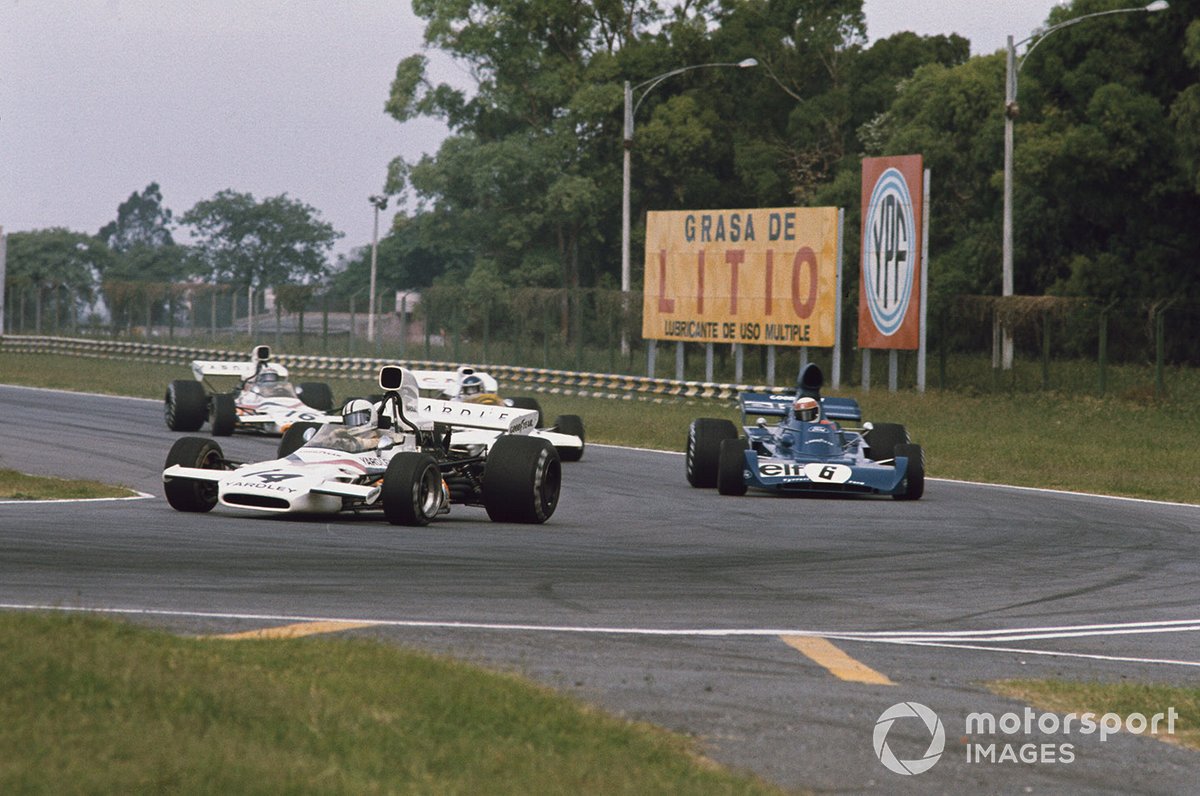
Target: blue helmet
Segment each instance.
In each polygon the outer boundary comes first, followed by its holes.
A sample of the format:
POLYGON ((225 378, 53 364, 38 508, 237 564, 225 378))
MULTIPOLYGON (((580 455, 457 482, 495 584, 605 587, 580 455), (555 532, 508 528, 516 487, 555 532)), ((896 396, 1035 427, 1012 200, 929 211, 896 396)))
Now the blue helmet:
POLYGON ((460 387, 460 394, 468 396, 482 394, 484 391, 484 384, 480 377, 473 375, 468 375, 462 381, 460 387))

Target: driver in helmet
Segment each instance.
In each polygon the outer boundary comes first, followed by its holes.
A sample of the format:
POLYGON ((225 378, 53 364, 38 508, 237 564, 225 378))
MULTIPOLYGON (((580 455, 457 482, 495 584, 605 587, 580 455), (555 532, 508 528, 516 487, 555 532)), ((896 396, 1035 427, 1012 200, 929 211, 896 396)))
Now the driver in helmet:
POLYGON ((793 412, 796 419, 803 422, 815 423, 821 421, 819 404, 813 397, 805 396, 797 399, 793 405, 793 412))
POLYGON ((460 386, 459 396, 464 400, 471 400, 473 396, 481 395, 484 391, 484 385, 482 380, 479 376, 473 375, 468 375, 463 378, 460 386))
POLYGON ((324 426, 330 429, 344 441, 344 450, 354 453, 375 449, 384 433, 379 427, 378 415, 375 405, 368 400, 359 398, 348 401, 342 409, 342 423, 340 427, 335 424, 324 426))
POLYGON ((377 426, 374 406, 370 401, 363 399, 353 399, 345 404, 342 411, 343 426, 350 429, 373 428, 377 426))

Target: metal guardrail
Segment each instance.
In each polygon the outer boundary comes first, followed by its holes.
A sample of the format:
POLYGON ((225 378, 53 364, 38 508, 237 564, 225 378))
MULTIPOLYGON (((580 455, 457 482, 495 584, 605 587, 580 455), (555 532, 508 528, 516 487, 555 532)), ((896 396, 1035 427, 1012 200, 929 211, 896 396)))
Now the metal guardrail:
MULTIPOLYGON (((412 369, 451 370, 463 365, 473 367, 494 377, 500 382, 541 393, 636 400, 663 401, 687 398, 735 400, 741 392, 776 391, 778 387, 688 381, 612 374, 588 373, 525 367, 434 361, 277 354, 272 358, 299 375, 374 379, 381 365, 399 364, 412 369)), ((250 355, 246 352, 110 340, 42 336, 0 335, 0 353, 51 354, 100 359, 130 360, 186 366, 193 360, 243 361, 250 355)))

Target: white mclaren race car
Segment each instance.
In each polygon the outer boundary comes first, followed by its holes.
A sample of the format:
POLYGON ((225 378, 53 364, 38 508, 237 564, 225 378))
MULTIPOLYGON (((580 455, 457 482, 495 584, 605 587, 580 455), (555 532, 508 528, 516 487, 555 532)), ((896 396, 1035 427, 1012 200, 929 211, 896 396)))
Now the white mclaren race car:
POLYGON ((531 435, 536 419, 531 410, 420 399, 414 374, 397 366, 383 366, 378 377, 385 394, 378 404, 360 398, 347 402, 339 422, 296 424, 282 437, 276 460, 244 464, 227 460, 214 439, 184 436, 171 449, 163 472, 164 492, 171 507, 184 512, 208 512, 217 505, 250 512, 323 514, 379 511, 392 524, 420 526, 449 511, 453 504, 484 507, 493 522, 542 523, 552 517, 558 503, 561 481, 561 461, 551 442, 531 435), (486 446, 469 441, 470 429, 485 429, 493 435, 486 446))
POLYGON ((208 420, 213 436, 227 436, 236 431, 255 431, 282 435, 296 422, 324 422, 332 418, 333 400, 329 386, 319 382, 291 385, 286 367, 270 361, 271 353, 268 345, 254 347, 250 361, 238 362, 196 360, 191 363, 194 380, 174 380, 168 386, 164 400, 164 418, 169 429, 177 431, 198 431, 208 420), (237 380, 232 391, 217 389, 210 378, 237 380))
MULTIPOLYGON (((532 435, 549 440, 556 447, 563 461, 578 461, 582 457, 585 446, 585 434, 583 420, 577 415, 558 415, 551 427, 543 427, 541 408, 537 400, 531 397, 519 397, 501 398, 498 394, 499 385, 494 377, 468 366, 464 366, 452 371, 413 370, 422 393, 445 401, 504 406, 537 411, 537 427, 532 435)), ((476 439, 483 440, 487 434, 480 430, 476 435, 476 439)))

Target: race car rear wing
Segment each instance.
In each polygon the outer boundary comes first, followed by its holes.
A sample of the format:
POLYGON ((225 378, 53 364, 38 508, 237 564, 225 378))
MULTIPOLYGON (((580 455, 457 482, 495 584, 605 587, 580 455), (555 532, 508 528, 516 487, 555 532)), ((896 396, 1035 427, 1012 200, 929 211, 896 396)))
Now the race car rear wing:
POLYGON ((468 428, 495 430, 512 434, 527 434, 535 428, 539 414, 537 410, 521 409, 499 405, 493 405, 433 399, 422 399, 419 404, 421 413, 425 419, 430 420, 437 424, 468 428))
MULTIPOLYGON (((796 399, 795 394, 777 393, 756 393, 748 392, 741 394, 739 398, 741 405, 744 425, 746 416, 750 415, 783 417, 787 415, 792 404, 796 399)), ((855 422, 861 422, 862 418, 861 408, 854 398, 820 397, 820 401, 823 417, 832 420, 855 422)))
POLYGON ((263 370, 273 371, 282 379, 288 379, 288 370, 283 366, 271 362, 271 350, 269 345, 257 345, 252 349, 250 361, 244 362, 194 360, 191 364, 193 374, 197 381, 203 382, 207 376, 231 376, 246 380, 263 370))
POLYGON ((418 388, 423 391, 433 391, 450 395, 456 395, 463 377, 470 375, 478 376, 483 383, 484 392, 495 393, 498 389, 498 384, 495 378, 485 373, 480 372, 468 366, 464 366, 452 371, 442 371, 416 370, 410 371, 417 379, 418 388))
POLYGON ((204 381, 206 377, 217 376, 230 376, 242 379, 247 379, 255 375, 261 369, 268 369, 278 374, 280 379, 285 380, 289 377, 286 367, 275 363, 265 363, 261 365, 256 362, 238 362, 196 360, 191 363, 191 367, 194 377, 199 381, 204 381))

